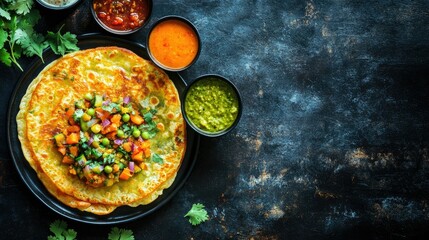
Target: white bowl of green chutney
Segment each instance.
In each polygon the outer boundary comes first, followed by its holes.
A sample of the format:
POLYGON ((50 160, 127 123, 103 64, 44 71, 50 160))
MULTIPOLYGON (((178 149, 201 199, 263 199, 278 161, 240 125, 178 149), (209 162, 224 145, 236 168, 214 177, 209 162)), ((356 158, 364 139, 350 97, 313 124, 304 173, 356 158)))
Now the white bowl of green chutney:
POLYGON ((236 86, 229 80, 222 76, 214 74, 208 74, 196 78, 192 83, 187 86, 182 97, 182 113, 188 125, 198 133, 204 136, 211 137, 216 137, 224 135, 229 132, 237 126, 241 116, 242 110, 242 104, 240 95, 236 86))

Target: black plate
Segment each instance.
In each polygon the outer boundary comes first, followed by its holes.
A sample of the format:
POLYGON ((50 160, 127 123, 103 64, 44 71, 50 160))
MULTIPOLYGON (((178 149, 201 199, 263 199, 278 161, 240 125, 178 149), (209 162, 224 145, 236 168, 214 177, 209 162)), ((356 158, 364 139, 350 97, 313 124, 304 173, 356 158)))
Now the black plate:
MULTIPOLYGON (((123 206, 119 207, 112 213, 104 216, 99 216, 66 206, 50 194, 38 178, 36 173, 24 158, 17 132, 16 116, 19 110, 19 104, 28 86, 31 82, 47 64, 58 58, 51 50, 47 50, 44 54, 45 63, 43 64, 39 59, 33 62, 26 72, 22 74, 13 93, 9 104, 7 128, 8 130, 8 141, 13 161, 21 177, 30 190, 47 206, 54 211, 70 219, 82 222, 96 224, 115 224, 134 220, 148 215, 152 213, 168 202, 178 191, 182 187, 189 176, 195 163, 198 150, 200 136, 187 126, 187 149, 181 166, 174 182, 168 189, 164 190, 163 194, 153 202, 151 204, 134 207, 123 206)), ((145 47, 136 43, 108 36, 91 34, 79 37, 78 46, 82 49, 87 49, 102 46, 116 46, 126 48, 132 51, 145 59, 149 59, 145 47)), ((186 83, 178 73, 167 72, 181 95, 186 87, 186 83)))

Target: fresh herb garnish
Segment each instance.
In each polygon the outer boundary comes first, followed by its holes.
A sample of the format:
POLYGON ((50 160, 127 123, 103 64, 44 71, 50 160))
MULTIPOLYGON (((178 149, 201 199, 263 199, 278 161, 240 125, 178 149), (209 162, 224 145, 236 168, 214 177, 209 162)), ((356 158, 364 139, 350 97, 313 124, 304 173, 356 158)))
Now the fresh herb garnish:
POLYGON ((61 26, 61 28, 56 33, 49 31, 48 32, 46 38, 47 42, 55 54, 63 55, 69 52, 71 52, 79 50, 79 49, 76 44, 77 44, 77 39, 75 34, 71 34, 70 32, 67 32, 63 35, 61 35, 61 30, 63 26, 61 26))
POLYGON ((22 72, 23 70, 17 60, 23 55, 30 57, 36 55, 43 61, 43 50, 49 47, 57 54, 62 54, 72 51, 79 50, 76 44, 77 42, 76 35, 72 34, 68 32, 61 36, 60 30, 56 33, 49 32, 46 36, 35 31, 35 27, 41 17, 39 12, 33 8, 34 0, 2 0, 0 3, 0 62, 8 66, 12 66, 14 63, 22 72))
MULTIPOLYGON (((50 231, 56 236, 48 236, 48 240, 72 240, 76 239, 77 235, 76 231, 72 229, 67 229, 67 223, 61 220, 57 220, 50 224, 50 231)), ((110 240, 133 240, 135 239, 133 233, 133 231, 128 229, 120 229, 116 227, 113 227, 108 235, 107 239, 110 240)))
POLYGON ((73 118, 75 122, 76 120, 76 122, 80 120, 80 119, 83 115, 84 113, 82 109, 77 109, 73 114, 73 118))
POLYGON ((130 230, 124 229, 120 229, 116 227, 113 227, 108 235, 108 240, 134 240, 133 232, 130 230))
POLYGON ((199 224, 207 220, 208 220, 208 216, 207 212, 204 208, 204 205, 200 203, 196 203, 198 204, 193 204, 191 210, 183 217, 189 217, 189 222, 194 226, 199 224))
POLYGON ((151 157, 152 161, 156 163, 163 164, 163 158, 157 154, 155 153, 153 153, 151 157))
POLYGON ((51 224, 49 229, 56 236, 48 236, 48 240, 71 240, 76 239, 77 233, 75 230, 71 229, 67 229, 67 223, 61 220, 57 220, 52 223, 51 224))

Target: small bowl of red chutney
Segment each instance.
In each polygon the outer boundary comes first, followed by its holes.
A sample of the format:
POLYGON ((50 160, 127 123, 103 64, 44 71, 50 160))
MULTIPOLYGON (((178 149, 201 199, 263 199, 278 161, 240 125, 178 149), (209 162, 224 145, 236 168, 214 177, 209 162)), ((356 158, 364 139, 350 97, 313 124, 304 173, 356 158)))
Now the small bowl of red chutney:
POLYGON ((145 26, 148 22, 152 12, 152 0, 92 0, 91 9, 92 14, 97 23, 104 29, 109 32, 114 34, 123 35, 130 34, 136 32, 145 26))

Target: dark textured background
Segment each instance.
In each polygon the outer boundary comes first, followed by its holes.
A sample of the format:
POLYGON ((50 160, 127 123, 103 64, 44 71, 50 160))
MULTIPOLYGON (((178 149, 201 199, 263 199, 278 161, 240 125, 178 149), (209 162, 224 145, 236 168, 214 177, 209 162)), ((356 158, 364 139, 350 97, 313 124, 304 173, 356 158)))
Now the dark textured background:
MULTIPOLYGON (((429 0, 379 1, 342 0, 230 1, 155 1, 151 23, 166 15, 174 14, 186 17, 194 23, 199 30, 203 47, 198 61, 190 68, 181 73, 187 82, 202 74, 213 73, 224 75, 237 85, 243 97, 244 111, 239 127, 226 136, 214 139, 202 138, 197 163, 187 183, 170 202, 150 216, 128 223, 114 226, 131 229, 137 239, 296 239, 322 238, 345 239, 392 239, 423 238, 429 234, 429 33, 429 0), (211 220, 193 228, 183 216, 196 201, 205 204, 211 220)), ((21 71, 0 65, 1 136, 0 153, 0 239, 45 239, 49 234, 49 224, 57 219, 62 219, 78 232, 78 239, 105 239, 112 226, 93 226, 65 219, 50 210, 32 195, 18 175, 9 153, 6 134, 7 104, 21 71)), ((64 23, 64 29, 75 33, 104 32, 91 18, 88 1, 68 11, 56 12, 38 7, 45 18, 41 20, 40 31, 56 30, 64 23)), ((123 38, 145 43, 148 25, 139 32, 123 38)), ((24 59, 20 62, 27 67, 31 59, 24 59)))

